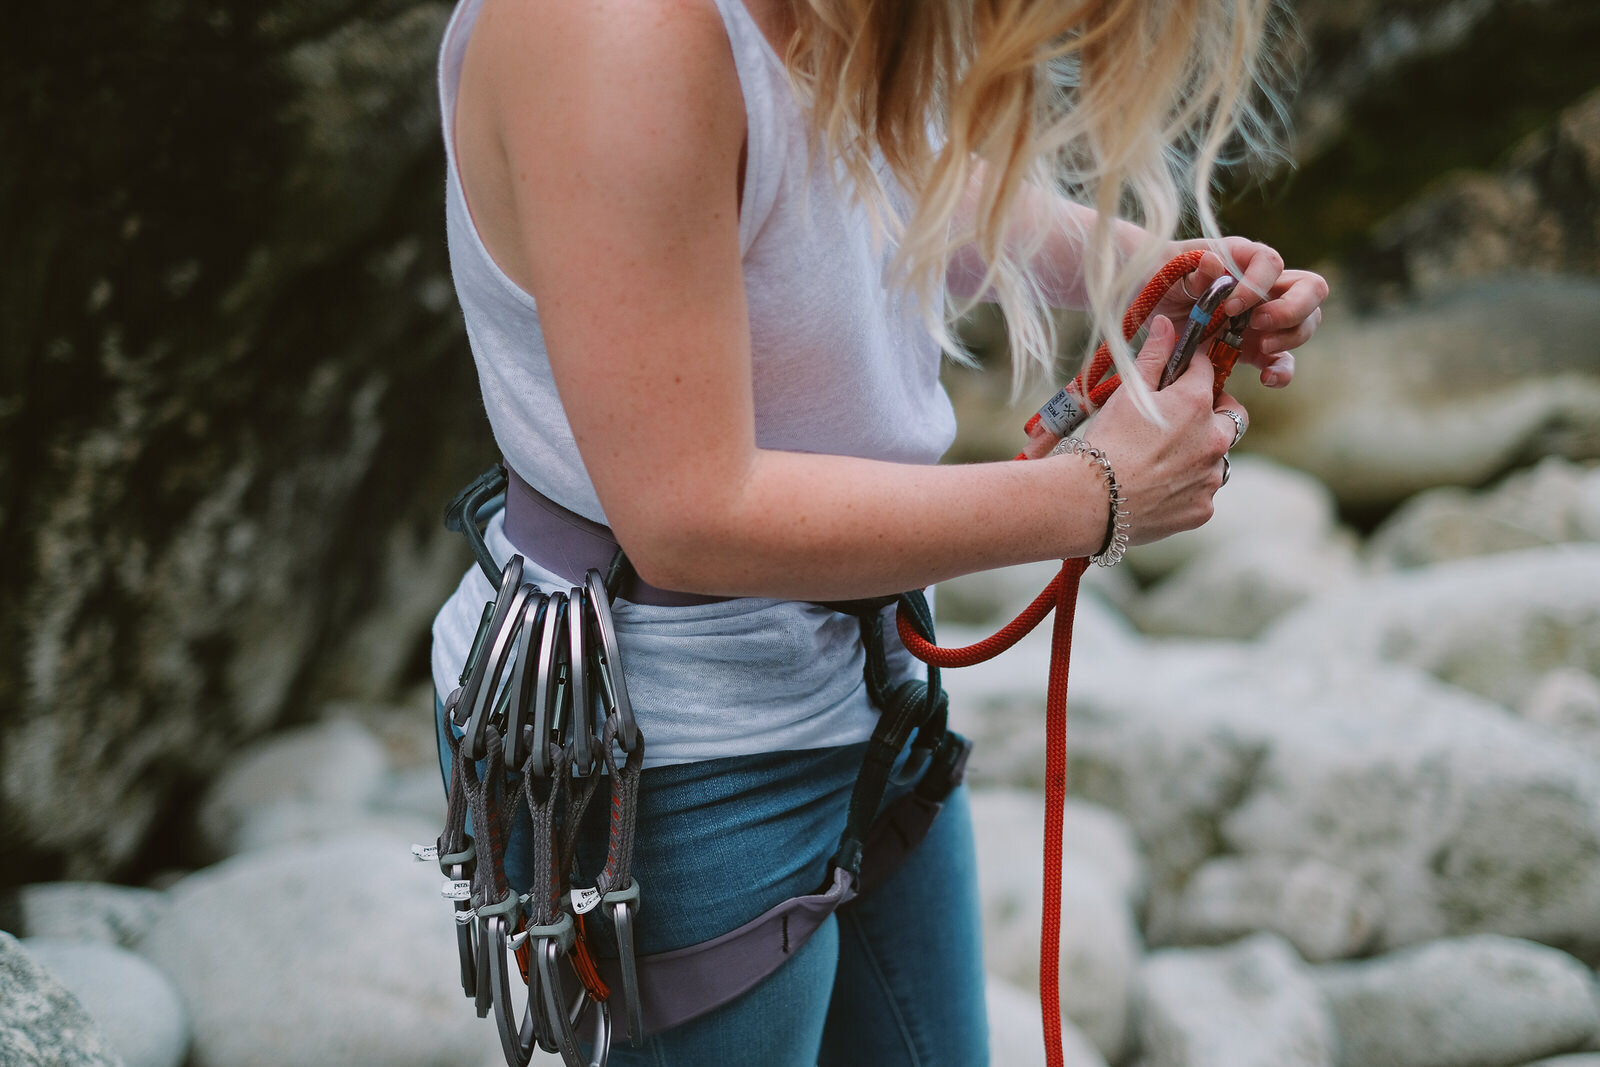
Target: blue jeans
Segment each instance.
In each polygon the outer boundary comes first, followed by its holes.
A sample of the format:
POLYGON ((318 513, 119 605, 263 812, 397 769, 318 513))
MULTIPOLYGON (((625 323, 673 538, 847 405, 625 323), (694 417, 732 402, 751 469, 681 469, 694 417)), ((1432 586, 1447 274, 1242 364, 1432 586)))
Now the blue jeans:
MULTIPOLYGON (((989 1063, 974 844, 966 789, 955 790, 926 838, 885 885, 839 910, 779 970, 736 1000, 634 1047, 618 1044, 609 1061, 617 1067, 977 1067, 989 1063)), ((696 944, 737 927, 786 898, 818 890, 843 827, 848 801, 865 745, 762 754, 646 769, 643 775, 633 869, 643 889, 636 935, 640 955, 696 944)), ((582 822, 578 867, 591 880, 604 864, 609 804, 604 781, 582 822)), ((512 829, 507 848, 507 873, 514 885, 526 886, 525 827, 512 829)), ((438 728, 443 731, 442 705, 435 705, 438 728)))

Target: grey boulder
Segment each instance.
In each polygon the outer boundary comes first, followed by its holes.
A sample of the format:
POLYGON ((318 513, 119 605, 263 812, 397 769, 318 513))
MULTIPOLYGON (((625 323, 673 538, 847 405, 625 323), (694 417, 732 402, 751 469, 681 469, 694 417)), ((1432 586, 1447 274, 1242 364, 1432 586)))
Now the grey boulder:
POLYGON ((1262 934, 1226 947, 1211 949, 1165 949, 1150 955, 1140 973, 1140 1028, 1146 1067, 1336 1067, 1338 1060, 1333 1026, 1324 1001, 1292 948, 1274 936, 1262 934))
POLYGON ((133 944, 163 913, 169 905, 165 894, 154 890, 92 882, 53 882, 24 885, 15 891, 15 907, 18 914, 18 932, 25 936, 95 941, 126 946, 133 944))
POLYGON ((1291 942, 1305 959, 1317 962, 1356 956, 1374 940, 1382 922, 1382 900, 1361 879, 1343 869, 1313 857, 1225 856, 1209 860, 1192 874, 1172 912, 1167 930, 1152 931, 1152 941, 1218 945, 1258 930, 1279 934, 1291 942))
POLYGON ((1326 965, 1314 974, 1334 1013, 1346 1063, 1372 1067, 1504 1067, 1551 1054, 1579 1049, 1600 1027, 1589 971, 1577 961, 1550 947, 1491 934, 1424 944, 1367 962, 1326 965))
POLYGON ((1262 636, 1273 655, 1298 648, 1413 664, 1451 683, 1513 708, 1545 672, 1565 666, 1600 675, 1600 545, 1584 543, 1545 547, 1451 562, 1369 579, 1306 605, 1278 621, 1262 636))
POLYGON ((124 949, 98 942, 81 942, 52 938, 27 938, 22 945, 71 991, 129 1067, 180 1067, 188 1052, 190 1033, 187 1008, 169 978, 147 960, 124 949))
POLYGON ((122 1067, 123 1061, 76 998, 11 935, 0 931, 0 1062, 10 1067, 122 1067))
POLYGON ((141 941, 138 948, 173 977, 189 1005, 194 1027, 193 1067, 279 1067, 283 1064, 368 1063, 407 1067, 475 1061, 483 1047, 485 1026, 461 995, 451 909, 439 896, 440 875, 436 865, 414 863, 404 837, 363 834, 243 854, 182 880, 171 888, 172 910, 141 941))

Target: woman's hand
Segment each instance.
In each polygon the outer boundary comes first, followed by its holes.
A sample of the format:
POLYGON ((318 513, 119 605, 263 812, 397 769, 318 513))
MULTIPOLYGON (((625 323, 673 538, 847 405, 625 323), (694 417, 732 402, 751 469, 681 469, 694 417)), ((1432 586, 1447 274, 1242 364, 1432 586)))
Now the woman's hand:
POLYGON ((1237 438, 1238 428, 1232 418, 1218 413, 1225 408, 1248 420, 1244 407, 1225 392, 1213 408, 1214 369, 1204 352, 1197 352, 1186 371, 1165 390, 1155 392, 1161 371, 1176 342, 1176 329, 1166 317, 1158 315, 1152 320, 1147 340, 1137 359, 1137 370, 1152 392, 1151 400, 1166 425, 1162 428, 1137 409, 1128 389, 1117 390, 1090 424, 1084 438, 1105 451, 1114 468, 1131 521, 1130 543, 1147 543, 1204 524, 1213 514, 1212 498, 1222 484, 1225 470, 1224 456, 1237 438))
MULTIPOLYGON (((1223 240, 1223 248, 1242 272, 1241 284, 1223 307, 1227 314, 1235 316, 1247 308, 1254 308, 1240 358, 1260 371, 1262 384, 1276 389, 1287 385, 1292 380, 1294 368, 1293 350, 1306 342, 1322 322, 1321 305, 1328 295, 1328 284, 1322 276, 1310 271, 1284 269, 1282 257, 1269 246, 1234 236, 1223 240)), ((1230 269, 1205 240, 1174 242, 1171 255, 1199 248, 1207 251, 1198 268, 1183 280, 1189 292, 1202 293, 1211 282, 1230 269)), ((1194 301, 1175 287, 1156 308, 1156 314, 1181 319, 1194 301)))

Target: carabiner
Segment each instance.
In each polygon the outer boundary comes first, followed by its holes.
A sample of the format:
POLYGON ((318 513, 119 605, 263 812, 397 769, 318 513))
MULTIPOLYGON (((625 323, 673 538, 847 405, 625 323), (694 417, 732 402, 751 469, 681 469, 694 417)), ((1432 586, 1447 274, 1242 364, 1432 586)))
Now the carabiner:
POLYGON ((572 713, 569 728, 569 742, 573 747, 572 774, 585 777, 594 771, 597 759, 590 691, 588 685, 588 664, 585 615, 586 592, 582 587, 574 587, 569 591, 568 634, 568 684, 571 697, 570 705, 572 713))
POLYGON ((512 997, 513 988, 507 958, 511 950, 508 930, 517 925, 517 919, 506 914, 492 914, 485 922, 485 948, 491 960, 490 978, 492 985, 496 1023, 508 1067, 528 1067, 539 1044, 536 1021, 541 1013, 533 986, 529 984, 520 1021, 512 997))
POLYGON ((640 896, 640 886, 637 879, 631 879, 627 887, 606 893, 601 902, 601 907, 606 909, 613 925, 619 957, 619 966, 623 996, 627 1018, 630 1042, 634 1048, 643 1044, 644 1032, 633 923, 640 896))
POLYGON ((1223 274, 1214 281, 1191 308, 1183 333, 1168 360, 1161 376, 1158 389, 1165 389, 1182 374, 1189 364, 1216 311, 1238 285, 1238 281, 1231 275, 1223 274))
MULTIPOLYGON (((465 726, 476 703, 486 670, 491 635, 497 635, 503 627, 506 617, 510 613, 512 602, 521 589, 524 566, 522 557, 515 553, 505 566, 497 594, 486 623, 480 622, 479 638, 475 640, 473 653, 462 686, 462 694, 452 721, 459 727, 465 726)), ((481 758, 481 752, 473 757, 481 758)))
POLYGON ((565 695, 565 686, 560 676, 560 634, 569 612, 566 593, 557 591, 550 595, 540 631, 534 693, 531 752, 535 759, 533 770, 538 777, 547 778, 553 773, 554 765, 550 755, 550 745, 562 727, 560 717, 562 701, 565 695))
POLYGON ((507 690, 508 703, 503 730, 506 767, 513 772, 520 772, 536 742, 530 730, 530 712, 533 706, 537 668, 535 644, 542 630, 550 598, 537 593, 527 601, 519 628, 513 670, 507 690), (535 669, 529 670, 530 660, 535 669))
POLYGON ((597 663, 604 717, 618 716, 617 739, 624 753, 631 752, 638 742, 639 733, 622 668, 620 649, 604 580, 598 570, 591 568, 586 572, 584 604, 587 618, 592 624, 597 638, 593 654, 597 663))
MULTIPOLYGON (((456 900, 455 905, 457 920, 455 925, 461 985, 466 998, 475 1000, 477 995, 477 981, 479 970, 477 946, 471 922, 461 922, 461 913, 471 913, 470 900, 456 900)), ((470 882, 473 877, 476 859, 474 842, 469 836, 461 852, 444 854, 442 847, 439 862, 441 871, 451 882, 470 882)))
POLYGON ((468 757, 475 761, 486 757, 485 734, 498 698, 501 680, 505 674, 522 621, 523 610, 528 601, 538 591, 532 584, 521 584, 513 595, 489 646, 489 650, 474 679, 480 683, 472 693, 473 699, 461 742, 468 757))
POLYGON ((604 1002, 593 1001, 581 986, 579 996, 569 1004, 564 1002, 559 962, 572 948, 576 940, 575 925, 571 915, 563 911, 552 925, 529 928, 536 940, 533 955, 540 978, 546 1021, 554 1032, 557 1048, 566 1067, 604 1067, 609 1057, 610 1035, 609 1013, 604 1002), (583 1058, 575 1030, 586 1006, 593 1004, 597 1014, 593 1058, 587 1061, 583 1058))

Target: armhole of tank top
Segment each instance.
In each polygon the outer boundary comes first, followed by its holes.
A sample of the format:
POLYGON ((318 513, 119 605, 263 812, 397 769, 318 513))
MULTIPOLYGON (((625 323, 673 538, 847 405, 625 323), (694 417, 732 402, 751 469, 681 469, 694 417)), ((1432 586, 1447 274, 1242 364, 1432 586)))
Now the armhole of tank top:
POLYGON ((537 315, 537 300, 503 269, 490 251, 479 230, 468 202, 456 154, 454 125, 461 67, 467 42, 461 37, 464 22, 470 35, 470 24, 474 23, 481 0, 459 0, 448 22, 441 42, 438 66, 438 89, 441 134, 444 146, 447 172, 446 191, 446 215, 459 213, 460 226, 470 242, 471 254, 499 287, 518 304, 537 315))
POLYGON ((781 143, 776 130, 777 114, 772 82, 774 63, 781 68, 781 63, 741 0, 712 0, 722 20, 728 39, 744 103, 746 160, 744 183, 739 205, 739 233, 741 258, 747 254, 776 199, 782 161, 781 143))

